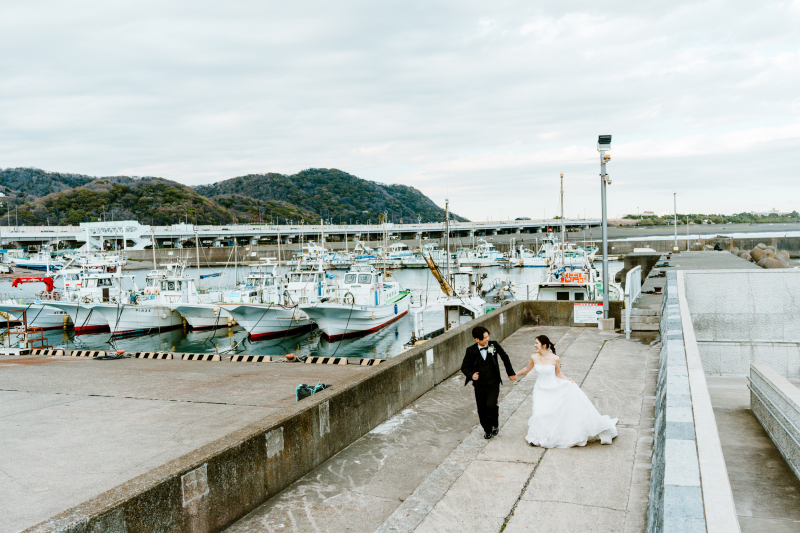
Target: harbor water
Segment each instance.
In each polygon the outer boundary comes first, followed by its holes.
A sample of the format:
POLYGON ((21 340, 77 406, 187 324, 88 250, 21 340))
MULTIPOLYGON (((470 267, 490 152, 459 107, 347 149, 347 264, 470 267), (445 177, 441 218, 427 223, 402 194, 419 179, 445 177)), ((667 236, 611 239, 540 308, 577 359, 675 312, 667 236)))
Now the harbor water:
MULTIPOLYGON (((412 290, 414 305, 408 315, 369 335, 329 343, 319 330, 298 334, 279 336, 265 340, 251 341, 243 328, 237 326, 212 330, 195 331, 181 328, 127 338, 113 338, 109 332, 75 335, 72 328, 45 331, 45 335, 51 346, 68 349, 91 350, 162 351, 185 353, 208 353, 283 356, 290 353, 300 356, 376 358, 389 358, 400 353, 404 344, 411 339, 413 328, 413 312, 415 307, 434 301, 441 293, 438 283, 427 269, 403 269, 391 271, 391 275, 403 288, 412 290)), ((514 284, 517 299, 535 299, 537 286, 545 272, 545 268, 511 268, 490 267, 473 269, 478 276, 483 277, 485 286, 497 280, 514 284)), ((200 275, 220 272, 219 276, 202 280, 201 289, 225 289, 234 286, 236 279, 243 281, 250 268, 242 266, 234 273, 234 268, 200 268, 200 275)), ((27 284, 13 289, 9 280, 0 281, 0 292, 3 298, 30 299, 43 288, 42 284, 27 284)), ((432 332, 444 326, 444 317, 442 311, 428 310, 423 315, 423 332, 432 332)), ((144 285, 147 270, 126 271, 141 289, 144 285)), ((622 268, 623 262, 613 261, 609 263, 609 280, 622 268)), ((188 268, 185 273, 192 276, 198 275, 196 269, 188 268)), ((338 276, 342 277, 345 271, 332 271, 338 276)), ((603 263, 596 261, 599 271, 603 263)), ((128 287, 132 281, 128 280, 123 286, 128 287)))

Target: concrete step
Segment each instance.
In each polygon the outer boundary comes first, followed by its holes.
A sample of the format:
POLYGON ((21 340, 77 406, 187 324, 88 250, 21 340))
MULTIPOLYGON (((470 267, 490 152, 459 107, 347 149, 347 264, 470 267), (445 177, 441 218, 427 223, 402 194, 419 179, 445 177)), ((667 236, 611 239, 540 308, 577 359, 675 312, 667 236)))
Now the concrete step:
POLYGON ((660 316, 634 315, 632 313, 630 320, 631 324, 635 323, 642 324, 647 323, 654 324, 658 324, 660 320, 660 316))
POLYGON ((637 308, 634 304, 631 314, 633 316, 660 316, 661 314, 660 309, 637 308))
POLYGON ((631 331, 660 331, 660 326, 656 323, 639 323, 635 324, 631 321, 631 331))

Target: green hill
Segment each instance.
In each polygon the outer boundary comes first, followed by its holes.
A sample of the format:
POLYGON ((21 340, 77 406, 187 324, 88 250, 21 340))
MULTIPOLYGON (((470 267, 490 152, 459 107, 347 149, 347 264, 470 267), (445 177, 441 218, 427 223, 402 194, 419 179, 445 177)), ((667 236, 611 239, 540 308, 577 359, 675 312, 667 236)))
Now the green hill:
MULTIPOLYGON (((242 176, 195 188, 202 195, 220 202, 227 198, 251 198, 266 201, 283 200, 293 205, 300 206, 333 223, 375 223, 383 212, 389 221, 410 223, 417 222, 418 216, 423 222, 444 220, 444 211, 417 189, 403 185, 388 185, 361 179, 336 169, 309 169, 290 176, 272 173, 242 176)), ((456 216, 456 220, 463 221, 467 219, 456 216)), ((229 207, 234 208, 237 204, 231 203, 229 207)))
MULTIPOLYGON (((399 185, 385 185, 360 179, 338 170, 312 169, 290 176, 278 174, 249 175, 194 188, 161 178, 116 176, 99 178, 81 175, 48 172, 30 168, 0 169, 0 189, 7 197, 1 199, 10 224, 29 225, 76 225, 83 221, 116 220, 134 219, 146 224, 167 225, 185 220, 198 225, 271 221, 301 221, 316 223, 322 218, 338 222, 376 223, 380 213, 386 212, 389 220, 409 222, 416 221, 419 215, 423 221, 444 219, 444 211, 416 189, 399 185)), ((7 216, 0 218, 0 224, 9 224, 7 216)))

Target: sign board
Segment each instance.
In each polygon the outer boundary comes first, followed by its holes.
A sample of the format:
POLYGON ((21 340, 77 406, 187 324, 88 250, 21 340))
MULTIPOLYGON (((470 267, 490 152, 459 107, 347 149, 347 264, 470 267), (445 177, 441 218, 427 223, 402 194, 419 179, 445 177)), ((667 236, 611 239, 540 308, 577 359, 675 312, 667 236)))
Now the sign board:
POLYGON ((582 272, 565 272, 561 278, 561 283, 586 283, 582 272))
POLYGON ((574 314, 573 323, 597 323, 599 319, 603 317, 603 308, 602 303, 574 303, 574 314))

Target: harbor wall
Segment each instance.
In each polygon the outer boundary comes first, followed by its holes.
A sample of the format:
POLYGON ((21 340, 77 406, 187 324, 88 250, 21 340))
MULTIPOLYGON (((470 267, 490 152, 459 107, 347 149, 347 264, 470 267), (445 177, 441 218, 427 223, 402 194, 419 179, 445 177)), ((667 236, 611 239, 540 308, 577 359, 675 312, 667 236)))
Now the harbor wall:
POLYGON ((749 382, 751 410, 764 428, 796 476, 800 479, 800 390, 766 364, 751 364, 750 369, 749 382))
POLYGON ((707 374, 748 376, 753 363, 766 364, 782 376, 792 378, 800 377, 800 305, 796 295, 800 294, 800 269, 777 269, 773 270, 729 270, 685 271, 686 293, 704 370, 707 374))
POLYGON ((666 292, 662 302, 660 325, 662 347, 660 355, 654 415, 654 433, 646 533, 657 533, 675 531, 704 531, 710 533, 734 533, 740 530, 732 492, 699 348, 688 297, 691 292, 685 280, 693 272, 669 271, 667 275, 666 292))
POLYGON ((435 386, 459 371, 465 349, 475 342, 470 331, 479 324, 490 330, 493 339, 501 341, 525 325, 571 325, 572 302, 541 302, 519 301, 503 307, 386 361, 369 372, 358 374, 340 385, 317 394, 142 475, 27 530, 33 532, 93 533, 100 531, 111 533, 180 532, 202 533, 218 531, 240 518, 389 418, 435 386))

